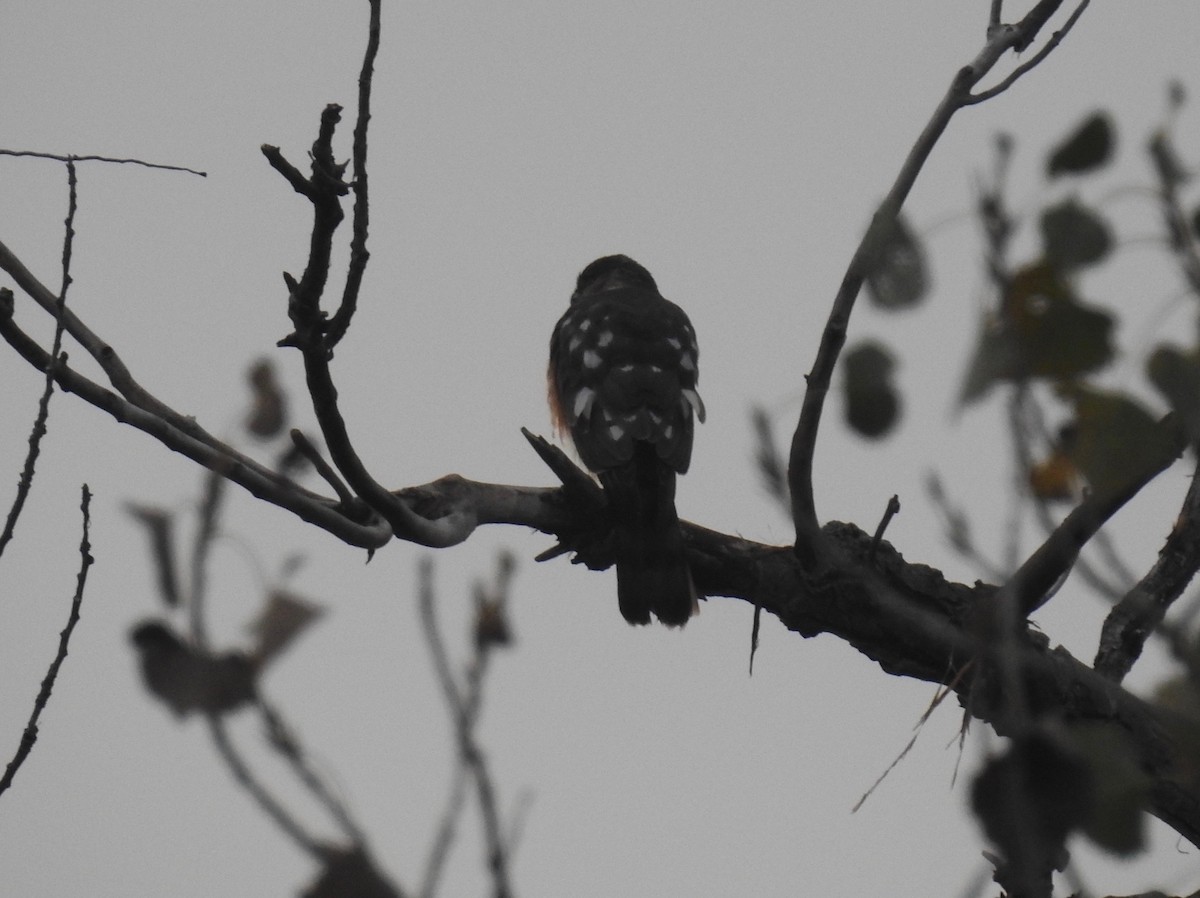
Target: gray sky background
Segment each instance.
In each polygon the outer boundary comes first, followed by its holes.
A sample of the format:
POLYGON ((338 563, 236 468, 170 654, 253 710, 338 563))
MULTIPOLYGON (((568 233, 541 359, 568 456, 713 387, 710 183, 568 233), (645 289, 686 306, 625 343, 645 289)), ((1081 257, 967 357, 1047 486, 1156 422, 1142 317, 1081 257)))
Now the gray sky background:
MULTIPOLYGON (((971 59, 983 40, 986 0, 906 3, 817 0, 806 3, 387 3, 372 118, 372 259, 357 320, 333 367, 354 441, 378 478, 397 487, 452 473, 501 482, 548 485, 551 476, 522 441, 520 425, 548 434, 543 381, 548 338, 580 268, 598 255, 624 251, 643 262, 694 321, 701 344, 701 392, 710 411, 677 503, 685 519, 768 542, 787 542, 790 528, 756 483, 747 408, 765 402, 789 435, 825 312, 863 226, 957 67, 971 59)), ((958 707, 939 709, 911 753, 857 815, 849 809, 903 748, 935 689, 890 677, 833 637, 803 640, 767 621, 753 679, 745 675, 752 612, 744 603, 715 598, 683 632, 627 628, 617 611, 613 576, 531 559, 549 540, 511 528, 489 528, 434 559, 446 633, 466 633, 470 585, 503 546, 520 556, 514 599, 517 649, 495 659, 481 730, 508 813, 523 789, 533 794, 513 872, 522 896, 883 894, 956 896, 982 868, 982 839, 964 809, 970 774, 994 739, 973 729, 956 785, 958 707)), ((0 41, 0 147, 135 157, 207 170, 207 179, 124 166, 81 165, 71 306, 116 348, 144 386, 217 433, 233 435, 245 403, 245 365, 270 353, 291 388, 296 422, 308 426, 297 354, 272 348, 287 330, 281 270, 302 270, 310 210, 263 161, 258 146, 271 142, 302 167, 325 102, 352 106, 365 35, 366 3, 5 3, 0 41)), ((133 621, 159 612, 141 533, 120 509, 130 498, 186 511, 198 492, 199 469, 71 397, 56 396, 32 501, 0 568, 0 756, 11 754, 66 615, 75 575, 80 482, 94 490, 94 566, 82 618, 32 756, 0 803, 0 866, 9 895, 292 894, 315 873, 217 765, 200 722, 178 723, 143 694, 125 635, 133 621)), ((904 504, 887 535, 906 556, 968 581, 978 575, 946 546, 921 484, 936 469, 990 550, 1008 517, 1010 473, 999 402, 951 415, 986 293, 971 205, 997 130, 1017 137, 1011 201, 1028 216, 1044 199, 1043 152, 1094 107, 1111 109, 1122 133, 1105 207, 1131 245, 1082 284, 1085 295, 1124 316, 1111 384, 1145 394, 1137 360, 1159 339, 1195 333, 1177 276, 1159 247, 1137 242, 1157 226, 1148 184, 1144 139, 1162 118, 1168 78, 1200 92, 1200 14, 1193 0, 1095 4, 1058 52, 1005 96, 959 115, 930 161, 908 207, 934 263, 935 292, 921 312, 892 317, 860 305, 851 337, 884 336, 898 354, 906 417, 893 440, 869 446, 847 435, 834 397, 821 430, 816 485, 819 514, 873 528, 893 492, 904 504)), ((212 581, 212 625, 227 646, 244 642, 263 584, 293 550, 308 559, 290 585, 326 605, 328 616, 272 669, 264 684, 351 804, 390 874, 415 884, 452 769, 450 731, 419 635, 414 597, 417 547, 396 543, 365 567, 363 555, 238 492, 231 493, 212 581)), ((0 157, 0 236, 48 285, 57 286, 66 186, 61 164, 0 157)), ((1121 868, 1078 846, 1081 873, 1095 892, 1200 888, 1200 856, 1156 825, 1151 856, 1121 868)), ((0 353, 0 458, 8 505, 41 380, 6 349, 0 353)), ((1187 479, 1173 468, 1116 521, 1131 566, 1143 571, 1169 528, 1187 479)), ((1037 619, 1053 640, 1090 659, 1105 608, 1073 580, 1037 619)), ((443 894, 479 894, 484 876, 475 816, 464 821, 443 894)), ((1186 109, 1177 136, 1193 161, 1200 146, 1200 108, 1186 109)), ((1147 691, 1164 668, 1153 656, 1129 683, 1147 691)), ((336 831, 306 804, 305 818, 331 838, 336 831)), ((239 740, 254 744, 254 726, 238 720, 239 740)), ((1013 256, 1033 252, 1027 232, 1013 256)))

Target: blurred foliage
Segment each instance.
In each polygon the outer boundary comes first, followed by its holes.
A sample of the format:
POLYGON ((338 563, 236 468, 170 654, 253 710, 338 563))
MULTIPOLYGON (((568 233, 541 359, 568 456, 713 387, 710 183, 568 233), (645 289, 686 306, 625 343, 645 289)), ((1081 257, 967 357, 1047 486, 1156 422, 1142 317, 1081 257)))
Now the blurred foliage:
POLYGON ((865 278, 868 297, 880 308, 894 310, 908 309, 917 306, 930 290, 930 277, 924 248, 901 213, 880 235, 869 256, 865 278))
POLYGON ((864 342, 846 351, 843 366, 844 388, 846 399, 844 410, 848 425, 857 433, 867 438, 882 438, 892 430, 899 416, 900 398, 891 378, 896 362, 888 349, 876 342, 864 342))

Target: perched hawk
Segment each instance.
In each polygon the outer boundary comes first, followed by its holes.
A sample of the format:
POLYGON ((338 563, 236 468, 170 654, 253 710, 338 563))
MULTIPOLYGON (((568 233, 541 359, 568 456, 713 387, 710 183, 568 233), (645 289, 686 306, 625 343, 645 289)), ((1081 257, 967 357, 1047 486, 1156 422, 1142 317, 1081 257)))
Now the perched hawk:
POLYGON ((674 502, 676 475, 688 471, 695 419, 705 420, 704 406, 696 390, 698 349, 694 330, 683 310, 661 296, 650 272, 623 254, 599 258, 581 272, 568 309, 556 325, 551 339, 548 378, 550 406, 556 429, 571 436, 582 462, 599 476, 612 510, 620 611, 630 624, 649 624, 651 612, 665 625, 683 626, 696 608, 696 598, 674 502))

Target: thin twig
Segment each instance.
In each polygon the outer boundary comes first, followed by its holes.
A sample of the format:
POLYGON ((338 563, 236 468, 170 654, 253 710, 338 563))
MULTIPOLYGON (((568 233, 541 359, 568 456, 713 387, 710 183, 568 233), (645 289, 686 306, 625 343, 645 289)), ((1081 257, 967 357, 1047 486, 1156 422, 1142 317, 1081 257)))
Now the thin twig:
POLYGON ((984 102, 1006 91, 1021 77, 1042 62, 1062 41, 1073 28, 1089 4, 1091 0, 1082 0, 1060 30, 1055 32, 1038 53, 1012 71, 1005 79, 993 87, 970 96, 966 105, 973 105, 984 102))
POLYGON ((232 743, 223 717, 218 714, 209 714, 206 719, 214 746, 236 781, 282 831, 305 852, 318 861, 323 861, 325 856, 322 844, 305 829, 271 794, 252 772, 232 743))
MULTIPOLYGON (((455 726, 462 766, 472 773, 479 802, 495 898, 511 898, 512 892, 508 871, 508 849, 504 836, 493 784, 485 756, 475 737, 474 730, 481 704, 482 691, 492 644, 484 640, 475 640, 475 650, 467 670, 465 685, 460 688, 451 670, 448 653, 437 622, 431 560, 426 557, 419 565, 419 603, 422 622, 438 679, 455 726)), ((431 881, 436 882, 439 873, 435 869, 431 881)))
MULTIPOLYGON (((62 255, 62 277, 60 290, 55 304, 56 324, 50 355, 51 363, 46 367, 44 387, 38 403, 38 409, 28 440, 28 449, 19 480, 17 491, 0 536, 0 557, 14 535, 15 527, 31 489, 41 441, 46 434, 50 400, 54 389, 54 374, 58 364, 64 330, 63 315, 68 290, 71 280, 70 270, 75 232, 74 221, 77 210, 77 179, 74 161, 67 159, 66 164, 68 179, 68 211, 65 219, 62 255)), ((4 309, 0 314, 6 317, 11 313, 8 307, 11 292, 4 300, 4 309)))
MULTIPOLYGON (((331 533, 349 544, 367 548, 377 548, 389 542, 393 536, 391 528, 381 521, 359 521, 346 516, 338 502, 307 490, 207 434, 194 422, 171 410, 170 420, 131 402, 81 375, 61 360, 55 367, 55 381, 63 390, 76 394, 89 404, 107 413, 117 420, 143 431, 170 449, 238 484, 258 498, 289 511, 303 520, 331 533)), ((12 317, 0 308, 0 336, 35 369, 45 372, 51 364, 51 355, 15 324, 12 317)), ((11 291, 0 290, 0 307, 7 307, 11 291)), ((4 250, 0 246, 0 268, 4 250)), ((70 319, 70 308, 64 314, 70 319)))
POLYGON ((365 832, 354 819, 346 805, 321 778, 314 769, 303 747, 278 710, 259 696, 258 708, 267 732, 269 744, 281 754, 298 779, 319 803, 323 805, 355 848, 366 853, 368 848, 365 832))
POLYGON ((897 495, 893 495, 888 502, 883 515, 874 534, 868 554, 868 560, 873 560, 882 541, 887 528, 891 520, 902 509, 897 495))
POLYGON ((203 480, 203 492, 198 512, 198 520, 192 548, 190 585, 186 601, 189 609, 191 638, 196 647, 206 651, 210 650, 206 621, 207 587, 207 574, 209 554, 217 532, 217 526, 224 490, 224 479, 212 471, 206 471, 203 480))
POLYGON ((180 166, 149 162, 134 158, 117 158, 98 155, 63 155, 37 151, 17 151, 0 148, 0 155, 16 157, 29 157, 45 159, 60 162, 98 162, 116 164, 129 164, 153 169, 180 172, 196 175, 202 177, 208 177, 206 172, 180 166))
POLYGON ((370 115, 370 100, 375 58, 379 47, 381 0, 370 0, 370 17, 368 41, 359 78, 358 104, 352 151, 353 179, 351 186, 355 195, 349 264, 340 307, 327 324, 325 341, 328 350, 332 351, 347 331, 357 306, 358 295, 370 255, 367 247, 369 216, 367 157, 367 140, 370 115))
POLYGON ((59 671, 68 653, 69 640, 80 617, 80 610, 89 570, 94 561, 89 540, 91 492, 85 483, 81 489, 82 536, 79 549, 81 561, 76 580, 76 585, 67 622, 60 634, 58 650, 43 679, 34 703, 33 710, 24 730, 19 744, 0 781, 0 794, 4 793, 10 786, 17 772, 30 753, 38 737, 38 721, 48 702, 59 671))
POLYGON ((293 428, 290 432, 290 436, 294 445, 304 458, 309 461, 317 472, 332 488, 344 506, 348 508, 354 506, 355 498, 352 493, 330 465, 324 459, 308 437, 299 429, 293 428))
POLYGON ((438 885, 456 835, 457 825, 465 804, 469 774, 465 766, 458 764, 455 769, 447 802, 440 819, 426 862, 420 888, 417 894, 420 898, 434 898, 437 892, 438 885))

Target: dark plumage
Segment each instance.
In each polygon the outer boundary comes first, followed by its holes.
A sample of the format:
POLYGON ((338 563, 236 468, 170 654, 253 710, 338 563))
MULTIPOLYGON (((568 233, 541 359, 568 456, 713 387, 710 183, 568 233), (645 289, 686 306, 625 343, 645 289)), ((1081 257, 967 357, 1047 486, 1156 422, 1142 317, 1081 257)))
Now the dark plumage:
POLYGON ((696 390, 698 349, 694 330, 681 308, 662 297, 650 272, 630 258, 620 255, 598 258, 580 273, 570 306, 554 328, 550 346, 549 397, 556 426, 571 437, 584 464, 598 475, 610 503, 614 530, 620 609, 630 623, 649 623, 651 613, 668 625, 683 625, 694 611, 696 600, 674 504, 676 474, 686 473, 690 463, 695 419, 704 420, 704 407, 696 390))

